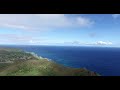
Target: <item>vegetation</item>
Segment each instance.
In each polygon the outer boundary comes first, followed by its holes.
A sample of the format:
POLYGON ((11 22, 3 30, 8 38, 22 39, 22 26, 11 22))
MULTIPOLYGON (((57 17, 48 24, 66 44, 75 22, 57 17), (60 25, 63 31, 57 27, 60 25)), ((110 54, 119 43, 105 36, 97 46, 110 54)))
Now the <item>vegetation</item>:
POLYGON ((60 65, 52 61, 48 61, 47 59, 43 58, 39 58, 36 54, 32 53, 27 53, 23 51, 14 49, 0 49, 0 62, 3 62, 1 63, 0 64, 0 76, 98 76, 100 75, 96 73, 83 68, 77 69, 79 68, 71 68, 60 65))
POLYGON ((26 60, 30 60, 34 59, 33 60, 38 58, 34 56, 30 53, 27 53, 21 50, 17 49, 13 49, 7 48, 8 49, 2 48, 0 50, 0 62, 3 63, 1 62, 5 63, 9 62, 7 63, 11 62, 11 63, 18 60, 20 61, 21 59, 21 61, 26 60))

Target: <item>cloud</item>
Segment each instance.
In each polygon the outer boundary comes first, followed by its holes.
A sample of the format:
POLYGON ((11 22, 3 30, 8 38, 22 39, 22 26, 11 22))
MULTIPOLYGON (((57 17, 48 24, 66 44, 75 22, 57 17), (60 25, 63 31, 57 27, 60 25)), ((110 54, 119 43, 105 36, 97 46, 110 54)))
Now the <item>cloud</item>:
POLYGON ((33 44, 37 43, 41 43, 43 41, 39 40, 30 40, 29 43, 33 44))
POLYGON ((22 36, 14 34, 0 34, 0 41, 1 43, 5 43, 6 45, 6 43, 13 44, 21 44, 22 43, 27 44, 30 39, 33 39, 33 37, 25 35, 24 37, 24 35, 22 36))
POLYGON ((95 43, 98 45, 111 45, 112 43, 113 42, 109 42, 99 41, 95 43))
POLYGON ((72 41, 70 42, 65 42, 62 44, 69 45, 79 45, 81 43, 78 41, 72 41))
POLYGON ((120 17, 120 14, 112 14, 112 17, 115 19, 119 17, 120 17))
POLYGON ((28 35, 22 36, 24 35, 20 36, 22 35, 10 34, 0 34, 0 39, 7 39, 5 38, 10 39, 14 39, 21 40, 25 39, 23 40, 28 39, 32 39, 32 36, 26 36, 28 35))
POLYGON ((84 46, 88 45, 89 46, 90 45, 91 46, 106 45, 112 45, 112 42, 108 41, 104 41, 90 42, 83 42, 77 41, 65 42, 61 43, 63 42, 59 42, 57 43, 56 41, 52 41, 52 42, 47 38, 43 37, 45 38, 40 37, 36 37, 28 36, 24 35, 26 36, 22 36, 14 34, 0 34, 0 43, 3 44, 9 43, 10 44, 22 44, 37 45, 46 45, 44 44, 48 45, 46 44, 51 45, 55 45, 53 44, 58 45, 73 45, 80 46, 80 45, 84 46))
POLYGON ((87 18, 82 17, 78 17, 77 20, 77 22, 80 26, 85 27, 83 26, 87 27, 85 26, 90 26, 94 24, 95 22, 87 18))
POLYGON ((87 27, 93 24, 94 21, 93 21, 88 18, 79 16, 75 17, 69 17, 65 14, 0 14, 0 27, 4 27, 15 28, 19 29, 32 30, 43 30, 47 28, 48 29, 58 28, 67 27, 87 27))
MULTIPOLYGON (((0 34, 0 41, 4 42, 5 40, 7 44, 8 43, 23 43, 36 44, 43 43, 41 42, 47 43, 47 40, 41 37, 44 37, 37 34, 39 34, 46 31, 51 30, 60 30, 64 29, 68 30, 72 28, 73 28, 74 31, 74 28, 79 27, 88 27, 92 25, 94 21, 89 18, 81 16, 82 15, 76 16, 76 15, 71 17, 70 18, 68 14, 0 14, 0 28, 5 28, 6 31, 10 30, 11 32, 12 33, 13 33, 11 30, 14 29, 19 31, 21 30, 24 35, 20 36, 21 35, 17 35, 18 32, 14 32, 15 33, 17 34, 4 34, 0 34), (37 35, 40 38, 36 38, 37 35), (32 32, 36 31, 35 32, 35 33, 32 32), (27 36, 30 35, 32 36, 27 36), (25 34, 24 32, 25 30, 25 34), (31 32, 33 33, 30 33, 31 32)), ((78 44, 78 42, 71 42, 74 44, 78 44)), ((3 31, 3 33, 7 33, 5 32, 3 31)), ((54 42, 56 41, 51 41, 54 42)), ((50 42, 49 40, 48 42, 50 42)))
POLYGON ((102 41, 97 41, 97 42, 85 43, 82 44, 85 45, 90 45, 94 46, 101 45, 112 45, 114 43, 107 41, 108 42, 102 41))
POLYGON ((22 35, 10 34, 0 34, 0 43, 5 44, 7 43, 12 44, 37 44, 44 43, 46 40, 46 38, 42 38, 42 36, 40 39, 40 37, 26 36, 28 35, 23 36, 25 35, 20 36, 22 35))
POLYGON ((112 42, 107 41, 109 42, 101 41, 93 42, 89 43, 91 42, 84 42, 74 41, 72 42, 64 42, 64 44, 69 45, 84 45, 82 46, 86 45, 84 46, 88 45, 92 46, 103 45, 112 45, 112 42))
POLYGON ((80 42, 78 41, 73 41, 72 44, 80 44, 80 42))

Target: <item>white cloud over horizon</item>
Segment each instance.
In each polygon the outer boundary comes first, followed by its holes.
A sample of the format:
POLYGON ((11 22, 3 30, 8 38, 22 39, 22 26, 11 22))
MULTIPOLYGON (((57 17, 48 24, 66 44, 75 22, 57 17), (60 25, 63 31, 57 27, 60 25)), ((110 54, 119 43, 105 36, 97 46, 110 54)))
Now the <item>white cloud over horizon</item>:
POLYGON ((0 43, 7 43, 5 42, 12 44, 19 44, 23 43, 24 44, 34 45, 37 44, 35 45, 47 44, 51 44, 55 45, 53 44, 60 45, 77 45, 75 46, 84 45, 93 45, 94 46, 103 45, 101 46, 106 45, 112 45, 113 43, 109 41, 103 41, 89 42, 83 42, 77 41, 65 42, 61 42, 52 40, 48 40, 50 39, 43 37, 45 38, 41 37, 35 37, 31 36, 27 35, 29 36, 24 35, 26 36, 22 35, 24 36, 19 35, 21 36, 14 34, 0 34, 0 43))
POLYGON ((64 42, 64 44, 68 45, 66 44, 75 45, 90 45, 94 46, 101 45, 112 45, 113 43, 109 41, 102 41, 90 42, 84 42, 75 41, 71 42, 64 42))
POLYGON ((112 42, 107 42, 101 41, 97 41, 96 44, 99 45, 112 45, 112 42))

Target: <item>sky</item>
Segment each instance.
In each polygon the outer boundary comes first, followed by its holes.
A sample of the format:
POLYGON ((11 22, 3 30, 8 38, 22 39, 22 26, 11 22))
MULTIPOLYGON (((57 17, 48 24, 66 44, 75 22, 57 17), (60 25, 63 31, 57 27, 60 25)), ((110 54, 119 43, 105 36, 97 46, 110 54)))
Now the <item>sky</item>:
POLYGON ((71 45, 80 46, 96 46, 115 47, 120 47, 120 14, 0 14, 0 43, 1 45, 5 44, 24 45, 52 45, 67 46, 71 45))

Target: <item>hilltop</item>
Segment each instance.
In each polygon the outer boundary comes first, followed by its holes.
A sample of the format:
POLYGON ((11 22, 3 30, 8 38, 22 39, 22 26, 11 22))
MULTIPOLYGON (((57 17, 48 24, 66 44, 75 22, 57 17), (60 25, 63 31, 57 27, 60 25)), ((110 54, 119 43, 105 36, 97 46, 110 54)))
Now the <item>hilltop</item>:
POLYGON ((0 48, 0 76, 98 76, 100 75, 96 73, 88 70, 84 68, 72 68, 61 65, 52 61, 49 61, 48 59, 40 57, 39 58, 36 54, 23 51, 19 49, 4 48, 0 48))

